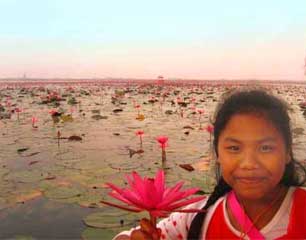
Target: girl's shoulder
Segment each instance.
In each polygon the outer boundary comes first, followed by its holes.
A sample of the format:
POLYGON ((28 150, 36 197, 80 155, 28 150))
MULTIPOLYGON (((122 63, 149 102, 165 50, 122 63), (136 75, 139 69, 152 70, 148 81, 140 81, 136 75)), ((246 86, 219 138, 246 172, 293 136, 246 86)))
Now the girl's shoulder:
POLYGON ((306 187, 305 186, 301 186, 299 187, 295 187, 295 191, 305 196, 306 198, 306 187))

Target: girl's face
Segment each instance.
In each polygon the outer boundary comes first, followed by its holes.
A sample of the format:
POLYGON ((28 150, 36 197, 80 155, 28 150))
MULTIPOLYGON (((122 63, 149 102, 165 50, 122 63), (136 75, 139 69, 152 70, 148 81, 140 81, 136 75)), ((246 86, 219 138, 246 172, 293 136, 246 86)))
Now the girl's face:
POLYGON ((218 161, 220 165, 223 178, 233 189, 240 198, 252 200, 259 200, 272 195, 269 194, 275 194, 275 188, 282 178, 286 165, 290 160, 285 144, 284 140, 280 132, 275 128, 271 122, 266 120, 264 117, 249 113, 233 115, 220 135, 218 143, 218 161))

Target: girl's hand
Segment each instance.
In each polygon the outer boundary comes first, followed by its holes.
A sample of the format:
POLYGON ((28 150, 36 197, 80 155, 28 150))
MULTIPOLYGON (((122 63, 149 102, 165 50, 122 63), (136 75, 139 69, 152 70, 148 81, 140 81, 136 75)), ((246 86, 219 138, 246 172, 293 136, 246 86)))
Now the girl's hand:
POLYGON ((155 226, 153 226, 149 220, 144 218, 140 222, 140 228, 138 229, 133 230, 131 234, 131 240, 159 240, 161 235, 161 230, 155 226))

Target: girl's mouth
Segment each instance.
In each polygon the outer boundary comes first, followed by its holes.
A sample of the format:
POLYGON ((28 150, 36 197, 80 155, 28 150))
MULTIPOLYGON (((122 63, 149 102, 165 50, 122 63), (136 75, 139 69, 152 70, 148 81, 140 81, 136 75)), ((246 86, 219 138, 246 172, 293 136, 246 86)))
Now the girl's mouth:
POLYGON ((263 177, 236 177, 236 180, 242 183, 247 184, 253 185, 254 184, 258 184, 263 182, 265 178, 263 177))

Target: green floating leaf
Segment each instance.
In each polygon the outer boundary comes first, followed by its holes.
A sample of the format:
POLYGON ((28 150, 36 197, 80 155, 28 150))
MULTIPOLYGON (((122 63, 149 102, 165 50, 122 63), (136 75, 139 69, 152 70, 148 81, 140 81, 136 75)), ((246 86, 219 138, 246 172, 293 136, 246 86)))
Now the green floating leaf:
POLYGON ((47 189, 47 190, 44 194, 47 198, 55 200, 68 200, 69 203, 71 199, 73 203, 74 202, 84 193, 84 190, 80 188, 73 186, 65 187, 67 186, 62 186, 58 187, 52 188, 47 189))
POLYGON ((5 180, 7 180, 15 182, 32 183, 37 182, 43 179, 47 176, 47 174, 38 170, 25 170, 27 171, 23 171, 11 172, 4 177, 5 180))
POLYGON ((42 196, 42 192, 38 190, 34 189, 25 189, 21 188, 23 189, 19 189, 15 191, 14 190, 14 195, 11 196, 10 200, 13 202, 19 203, 23 203, 30 200, 37 198, 42 196))
POLYGON ((26 147, 24 148, 17 149, 17 152, 20 153, 21 153, 28 150, 30 148, 26 147))
POLYGON ((95 228, 88 227, 83 231, 82 236, 81 236, 83 240, 99 240, 97 239, 109 240, 113 239, 113 238, 116 234, 120 232, 120 230, 107 229, 95 228))
POLYGON ((112 208, 106 209, 108 208, 104 208, 104 211, 93 213, 89 215, 83 219, 84 223, 88 226, 98 228, 105 228, 107 229, 112 228, 112 229, 125 227, 130 228, 133 226, 137 226, 138 225, 141 218, 145 216, 142 212, 142 214, 128 214, 125 212, 112 208))
POLYGON ((8 205, 7 201, 3 198, 0 197, 0 210, 4 209, 8 207, 8 205))
POLYGON ((200 178, 192 178, 191 183, 191 185, 195 187, 199 187, 200 189, 206 193, 211 193, 215 185, 215 179, 210 176, 203 176, 200 178))
POLYGON ((73 117, 70 115, 62 115, 60 118, 62 122, 73 122, 73 117))
POLYGON ((121 186, 125 185, 126 181, 123 175, 117 174, 119 173, 113 173, 115 174, 110 174, 103 177, 104 184, 105 183, 111 183, 116 185, 121 186))
POLYGON ((99 208, 104 207, 100 202, 102 198, 102 194, 96 193, 86 193, 79 198, 77 203, 81 206, 84 207, 95 208, 99 208))
POLYGON ((111 161, 113 162, 109 164, 109 167, 113 168, 115 170, 128 170, 128 171, 132 170, 136 170, 142 167, 142 164, 138 162, 133 162, 117 163, 113 161, 111 161))
POLYGON ((86 161, 79 161, 74 164, 73 168, 83 170, 92 170, 102 168, 104 168, 105 164, 102 162, 86 161))
POLYGON ((1 177, 9 173, 10 171, 6 168, 0 168, 0 177, 1 177))
POLYGON ((31 237, 33 236, 21 235, 16 235, 15 237, 14 235, 14 240, 33 240, 36 238, 31 237))

